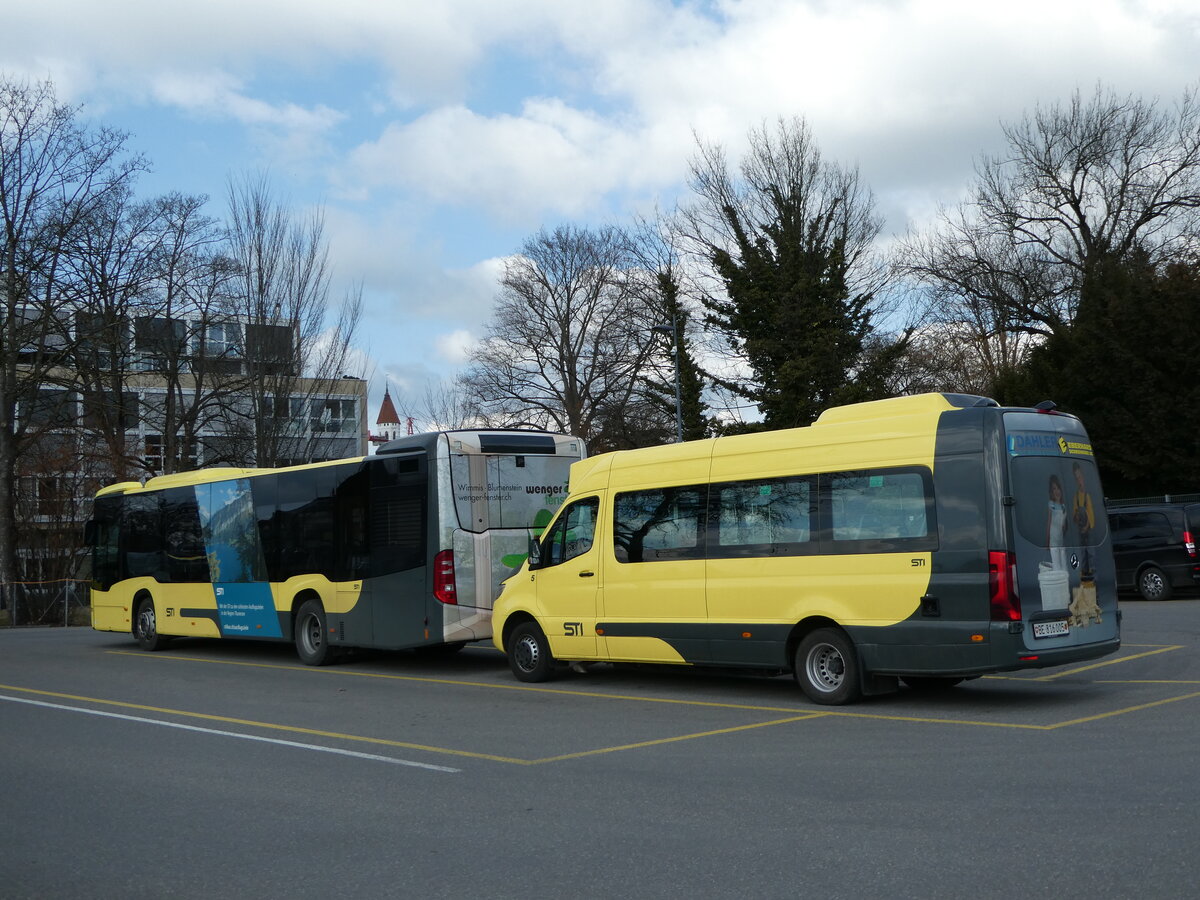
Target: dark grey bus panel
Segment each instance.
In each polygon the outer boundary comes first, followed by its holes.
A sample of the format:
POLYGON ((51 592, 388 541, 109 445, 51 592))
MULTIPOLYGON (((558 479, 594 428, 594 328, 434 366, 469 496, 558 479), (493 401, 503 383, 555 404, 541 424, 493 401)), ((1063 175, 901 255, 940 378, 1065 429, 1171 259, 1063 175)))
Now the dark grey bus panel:
POLYGON ((1011 549, 1016 559, 1017 589, 1021 605, 1024 645, 1031 653, 1114 640, 1118 634, 1116 575, 1102 491, 1091 442, 1081 422, 1073 416, 1008 410, 1004 414, 1004 449, 1008 464, 1009 498, 1003 502, 1011 511, 1011 549))

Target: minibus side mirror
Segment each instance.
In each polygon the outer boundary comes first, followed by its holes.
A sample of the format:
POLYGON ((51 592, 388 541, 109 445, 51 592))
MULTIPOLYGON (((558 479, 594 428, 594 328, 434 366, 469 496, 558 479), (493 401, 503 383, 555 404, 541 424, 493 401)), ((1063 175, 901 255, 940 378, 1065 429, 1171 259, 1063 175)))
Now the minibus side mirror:
POLYGON ((96 523, 94 519, 90 519, 84 524, 83 533, 83 545, 89 547, 94 545, 96 536, 96 523))
POLYGON ((541 552, 540 543, 537 537, 531 536, 529 539, 529 549, 528 553, 529 567, 532 570, 540 567, 541 563, 541 552))

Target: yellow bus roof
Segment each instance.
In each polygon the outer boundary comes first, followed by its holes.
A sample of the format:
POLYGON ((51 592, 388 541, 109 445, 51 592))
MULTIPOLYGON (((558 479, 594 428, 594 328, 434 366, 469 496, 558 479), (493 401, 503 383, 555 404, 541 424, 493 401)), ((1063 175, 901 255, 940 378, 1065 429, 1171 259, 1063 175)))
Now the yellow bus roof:
POLYGON ((944 411, 960 408, 939 392, 854 404, 825 410, 812 426, 737 435, 602 454, 572 464, 568 491, 572 494, 619 484, 622 489, 661 485, 699 483, 729 477, 746 477, 750 472, 765 477, 809 471, 828 471, 889 464, 889 460, 910 462, 919 459, 932 466, 937 420, 944 411))
POLYGON ((97 497, 119 494, 131 494, 170 488, 204 484, 282 472, 310 470, 344 464, 364 461, 367 457, 354 457, 345 459, 329 460, 289 467, 269 468, 214 467, 152 477, 143 484, 135 481, 117 483, 103 488, 96 493, 97 497))

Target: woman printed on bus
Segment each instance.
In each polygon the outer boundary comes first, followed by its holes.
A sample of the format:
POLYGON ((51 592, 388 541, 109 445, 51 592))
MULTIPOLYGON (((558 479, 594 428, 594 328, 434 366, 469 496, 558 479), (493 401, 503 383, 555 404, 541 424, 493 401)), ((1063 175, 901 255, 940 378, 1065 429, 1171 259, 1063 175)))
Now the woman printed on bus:
POLYGON ((1049 478, 1049 495, 1046 544, 1050 550, 1052 568, 1063 571, 1067 570, 1065 539, 1068 523, 1066 507, 1064 500, 1064 491, 1061 481, 1057 475, 1051 474, 1049 478))

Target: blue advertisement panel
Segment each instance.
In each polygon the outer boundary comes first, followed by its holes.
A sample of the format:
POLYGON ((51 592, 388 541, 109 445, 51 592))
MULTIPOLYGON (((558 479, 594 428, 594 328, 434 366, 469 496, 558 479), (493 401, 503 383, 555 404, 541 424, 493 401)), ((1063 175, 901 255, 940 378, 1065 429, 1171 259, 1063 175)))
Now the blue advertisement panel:
POLYGON ((271 593, 248 478, 196 486, 196 497, 218 612, 218 625, 223 636, 281 637, 282 633, 271 593))

